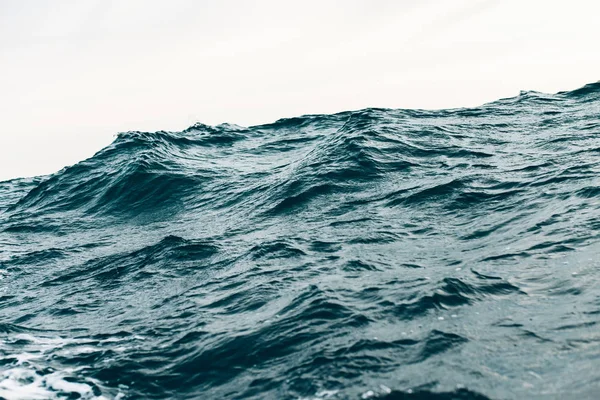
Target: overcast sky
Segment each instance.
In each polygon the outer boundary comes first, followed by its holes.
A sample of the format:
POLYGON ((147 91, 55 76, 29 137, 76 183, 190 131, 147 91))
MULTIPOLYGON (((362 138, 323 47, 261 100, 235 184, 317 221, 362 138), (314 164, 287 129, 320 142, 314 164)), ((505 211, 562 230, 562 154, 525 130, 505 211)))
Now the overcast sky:
POLYGON ((556 91, 569 90, 600 79, 599 25, 600 2, 596 0, 322 0, 284 1, 114 0, 0 0, 0 179, 50 173, 89 156, 112 141, 117 132, 131 130, 181 130, 197 121, 209 124, 228 122, 246 126, 309 113, 329 113, 367 107, 413 108, 438 108, 470 106, 518 94, 520 90, 556 91))

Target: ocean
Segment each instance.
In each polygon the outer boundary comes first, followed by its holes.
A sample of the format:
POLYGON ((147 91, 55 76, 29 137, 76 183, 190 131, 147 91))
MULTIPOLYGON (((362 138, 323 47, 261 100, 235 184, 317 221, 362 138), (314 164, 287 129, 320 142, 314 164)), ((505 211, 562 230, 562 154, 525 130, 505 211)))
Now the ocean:
POLYGON ((597 399, 600 389, 600 82, 569 92, 553 94, 529 92, 476 107, 435 111, 373 108, 330 115, 309 115, 251 127, 197 124, 181 132, 125 132, 91 158, 47 176, 0 182, 0 399, 24 399, 597 399))

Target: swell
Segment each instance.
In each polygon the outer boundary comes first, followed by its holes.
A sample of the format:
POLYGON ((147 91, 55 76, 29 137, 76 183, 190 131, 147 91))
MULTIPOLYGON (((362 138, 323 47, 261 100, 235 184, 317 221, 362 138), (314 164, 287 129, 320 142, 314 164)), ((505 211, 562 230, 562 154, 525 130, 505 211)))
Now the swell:
MULTIPOLYGON (((225 124, 215 127, 197 124, 181 132, 128 132, 119 135, 113 144, 89 159, 66 169, 42 181, 7 209, 14 215, 18 211, 36 214, 77 210, 88 215, 122 215, 151 214, 158 210, 173 214, 198 201, 198 194, 208 187, 212 196, 203 197, 204 202, 219 198, 219 194, 228 200, 223 205, 232 208, 235 203, 253 196, 267 197, 271 208, 270 212, 278 213, 309 203, 311 199, 327 195, 363 190, 363 185, 401 173, 406 175, 440 161, 447 167, 461 169, 469 165, 493 167, 498 146, 479 146, 475 138, 464 133, 461 125, 455 122, 456 117, 470 116, 479 109, 441 111, 437 114, 404 110, 367 109, 362 111, 325 116, 312 116, 278 121, 274 124, 245 128, 225 124), (279 141, 269 141, 268 148, 259 147, 255 153, 301 147, 300 154, 277 168, 264 171, 273 180, 264 186, 265 179, 250 179, 250 188, 231 188, 226 182, 242 183, 249 176, 220 165, 212 157, 215 148, 231 148, 257 135, 274 133, 283 134, 279 141), (473 162, 481 158, 490 160, 479 164, 473 162)), ((453 192, 463 193, 456 203, 468 207, 472 203, 482 203, 494 198, 479 190, 470 190, 467 177, 459 175, 449 182, 420 190, 404 199, 390 200, 389 205, 427 201, 431 197, 446 197, 453 192)), ((536 99, 546 98, 560 102, 562 98, 588 97, 599 92, 596 82, 574 91, 561 93, 555 97, 534 93, 526 95, 536 99)), ((508 100, 481 107, 485 115, 495 113, 493 107, 502 108, 508 100)), ((478 133, 486 136, 495 132, 485 130, 478 133)), ((502 200, 506 193, 498 193, 498 200, 502 200)), ((523 95, 510 100, 522 101, 523 95)), ((521 106, 523 113, 531 106, 521 106)), ((517 187, 513 194, 521 192, 517 187)))
POLYGON ((132 398, 431 398, 436 399, 543 398, 551 381, 553 393, 566 398, 593 393, 600 377, 592 365, 599 341, 594 332, 600 310, 597 294, 600 215, 598 119, 599 83, 555 95, 531 92, 468 109, 438 110, 396 110, 373 108, 330 115, 309 115, 252 127, 195 125, 181 132, 126 132, 91 158, 47 177, 0 182, 0 304, 5 312, 0 322, 0 361, 10 373, 0 379, 20 388, 31 384, 42 397, 88 398, 124 396, 132 398))
POLYGON ((220 173, 214 169, 203 169, 196 159, 200 147, 227 146, 244 135, 237 130, 229 131, 228 127, 216 128, 198 124, 181 133, 159 132, 155 133, 131 132, 120 134, 114 142, 91 158, 59 172, 40 183, 15 204, 9 207, 9 211, 25 210, 35 213, 48 213, 66 211, 80 211, 85 214, 116 215, 127 215, 152 212, 161 208, 167 210, 180 207, 185 200, 188 193, 200 190, 220 173))

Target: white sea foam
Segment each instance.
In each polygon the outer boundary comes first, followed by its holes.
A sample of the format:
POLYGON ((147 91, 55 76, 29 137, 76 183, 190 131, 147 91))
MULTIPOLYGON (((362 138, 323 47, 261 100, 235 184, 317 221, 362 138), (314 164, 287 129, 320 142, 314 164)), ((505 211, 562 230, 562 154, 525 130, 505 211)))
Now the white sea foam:
POLYGON ((64 357, 72 355, 91 353, 102 350, 94 345, 94 341, 86 339, 69 339, 58 337, 40 337, 23 333, 0 338, 0 361, 5 368, 0 374, 0 398, 10 400, 61 399, 68 395, 77 397, 86 400, 102 400, 123 398, 124 394, 118 389, 113 390, 106 388, 98 381, 80 373, 86 368, 71 368, 57 364, 52 358, 57 355, 64 357))
POLYGON ((4 371, 0 375, 0 397, 10 400, 16 400, 55 399, 64 398, 65 394, 70 394, 77 393, 81 399, 105 400, 109 398, 102 395, 95 395, 92 385, 88 383, 78 383, 67 381, 66 378, 73 378, 63 371, 56 371, 48 374, 44 374, 31 367, 25 367, 17 366, 4 371))

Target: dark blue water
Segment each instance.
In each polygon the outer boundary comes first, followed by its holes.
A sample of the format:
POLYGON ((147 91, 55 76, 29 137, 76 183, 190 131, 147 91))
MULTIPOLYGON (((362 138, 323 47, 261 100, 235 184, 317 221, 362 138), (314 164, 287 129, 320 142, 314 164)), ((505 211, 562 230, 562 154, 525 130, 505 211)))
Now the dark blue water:
POLYGON ((124 133, 91 158, 50 176, 0 182, 0 398, 238 399, 596 399, 600 390, 600 87, 599 83, 555 95, 530 92, 475 108, 434 111, 372 109, 328 115, 305 116, 252 127, 195 125, 182 132, 124 133))

